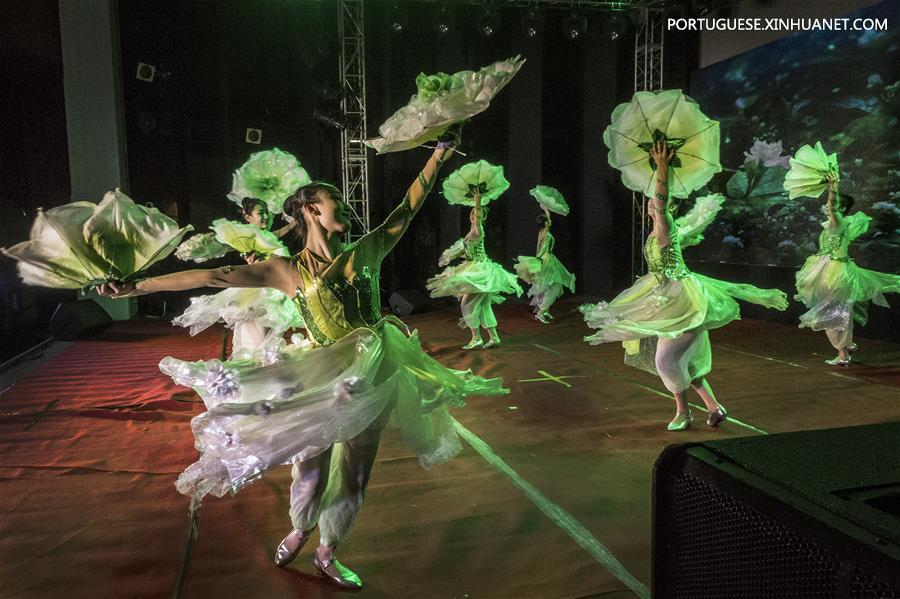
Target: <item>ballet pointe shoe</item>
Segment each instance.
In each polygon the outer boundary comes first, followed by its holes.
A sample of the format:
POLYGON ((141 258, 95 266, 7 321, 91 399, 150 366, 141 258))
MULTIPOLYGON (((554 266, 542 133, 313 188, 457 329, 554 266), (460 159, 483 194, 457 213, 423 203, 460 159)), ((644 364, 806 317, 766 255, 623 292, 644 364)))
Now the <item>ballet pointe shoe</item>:
POLYGON ((708 418, 706 422, 707 426, 712 427, 718 427, 719 425, 727 420, 727 412, 724 408, 720 406, 719 408, 710 412, 708 418))
POLYGON ((463 346, 462 345, 462 349, 467 350, 477 349, 484 346, 484 341, 480 338, 476 340, 472 340, 467 344, 463 346))
POLYGON ((296 558, 300 551, 309 539, 312 531, 305 532, 294 529, 281 541, 275 552, 274 563, 275 567, 283 568, 290 564, 296 558), (289 542, 297 538, 297 544, 292 551, 289 547, 289 542))
POLYGON ((690 427, 692 420, 692 415, 690 411, 686 412, 677 412, 675 418, 667 425, 667 430, 675 432, 685 430, 690 427))
POLYGON ((342 564, 334 557, 324 560, 320 559, 317 551, 314 555, 313 564, 319 574, 327 579, 334 585, 343 589, 362 589, 363 583, 358 575, 342 564))

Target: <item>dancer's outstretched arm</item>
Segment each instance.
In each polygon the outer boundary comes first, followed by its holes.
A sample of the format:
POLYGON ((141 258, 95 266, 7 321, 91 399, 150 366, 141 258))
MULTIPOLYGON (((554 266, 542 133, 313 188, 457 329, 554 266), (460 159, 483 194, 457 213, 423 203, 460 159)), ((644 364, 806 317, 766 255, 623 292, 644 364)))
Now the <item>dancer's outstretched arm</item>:
POLYGON ((390 251, 406 231, 413 217, 417 214, 433 185, 441 166, 453 153, 453 145, 439 143, 423 169, 409 187, 402 202, 387 218, 384 222, 371 233, 379 240, 382 257, 390 251))
POLYGON ((650 201, 650 208, 660 215, 657 227, 657 236, 660 247, 669 245, 674 222, 673 218, 669 210, 670 204, 668 179, 669 173, 669 164, 674 155, 674 149, 669 149, 664 141, 656 141, 651 151, 651 155, 657 166, 655 173, 656 178, 655 195, 650 201))
POLYGON ((98 292, 102 295, 118 298, 140 295, 163 291, 178 291, 206 287, 226 288, 230 287, 273 288, 280 290, 290 297, 294 296, 299 280, 297 272, 286 258, 274 256, 266 260, 243 266, 228 266, 214 269, 196 270, 189 270, 127 283, 111 282, 100 286, 98 292))

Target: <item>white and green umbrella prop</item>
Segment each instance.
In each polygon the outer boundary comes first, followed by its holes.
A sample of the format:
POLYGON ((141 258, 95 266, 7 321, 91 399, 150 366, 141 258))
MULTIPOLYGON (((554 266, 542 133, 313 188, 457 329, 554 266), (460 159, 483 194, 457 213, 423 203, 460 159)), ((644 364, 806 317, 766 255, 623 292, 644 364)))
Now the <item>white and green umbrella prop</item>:
POLYGON ((227 195, 229 199, 240 206, 244 197, 258 198, 267 204, 270 213, 281 214, 284 202, 300 187, 311 183, 311 179, 306 171, 292 154, 274 148, 270 150, 255 153, 238 169, 234 172, 231 192, 227 195))
POLYGON ((789 193, 789 199, 794 199, 798 197, 809 197, 818 198, 827 187, 829 174, 838 181, 839 177, 837 153, 826 154, 821 142, 817 141, 815 146, 805 145, 799 148, 795 155, 789 160, 791 169, 787 172, 784 181, 784 189, 789 193))
POLYGON ((561 193, 554 187, 543 185, 539 185, 529 191, 531 196, 535 198, 541 207, 551 212, 564 216, 569 214, 569 207, 561 193))
POLYGON ((662 140, 675 152, 670 165, 669 192, 672 197, 685 198, 708 182, 714 174, 723 170, 719 161, 719 123, 703 115, 698 104, 679 90, 665 90, 657 92, 644 91, 635 93, 630 102, 618 105, 612 113, 612 121, 602 136, 609 150, 608 163, 620 171, 624 185, 632 190, 652 197, 656 184, 656 165, 650 154, 654 142, 662 140))
POLYGON ((443 193, 449 204, 474 206, 474 198, 477 192, 480 196, 480 202, 483 206, 498 198, 509 188, 510 184, 504 176, 504 171, 502 166, 493 165, 483 160, 467 163, 449 175, 443 182, 443 193))
POLYGON ((410 149, 440 137, 452 125, 466 120, 486 110, 492 99, 509 83, 525 62, 519 55, 509 59, 496 62, 477 71, 464 70, 453 74, 439 73, 432 75, 421 73, 416 78, 417 92, 406 105, 398 110, 379 127, 379 136, 366 141, 366 145, 375 149, 379 154, 410 149))
POLYGON ((117 189, 107 193, 99 204, 83 201, 66 204, 46 211, 40 210, 33 224, 29 240, 4 249, 2 253, 18 261, 19 275, 26 284, 48 287, 75 289, 92 287, 112 280, 129 281, 139 278, 144 271, 173 252, 185 233, 192 230, 191 226, 180 228, 176 222, 155 208, 139 205, 117 189))

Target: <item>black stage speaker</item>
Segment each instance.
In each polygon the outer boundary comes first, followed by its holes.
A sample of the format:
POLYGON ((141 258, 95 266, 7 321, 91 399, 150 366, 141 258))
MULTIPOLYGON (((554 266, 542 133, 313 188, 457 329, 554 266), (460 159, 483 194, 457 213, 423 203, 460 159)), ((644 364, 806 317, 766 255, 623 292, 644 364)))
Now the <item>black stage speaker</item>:
POLYGON ((416 313, 423 312, 427 306, 428 301, 426 297, 414 290, 403 290, 392 293, 389 299, 389 303, 391 310, 395 315, 403 317, 416 313))
POLYGON ((653 598, 745 598, 806 597, 813 598, 900 597, 900 422, 873 425, 768 435, 671 446, 664 450, 654 467, 652 563, 653 598))
POLYGON ((104 331, 112 323, 112 319, 98 304, 91 300, 62 302, 58 305, 49 323, 49 333, 58 340, 71 341, 85 335, 104 331))

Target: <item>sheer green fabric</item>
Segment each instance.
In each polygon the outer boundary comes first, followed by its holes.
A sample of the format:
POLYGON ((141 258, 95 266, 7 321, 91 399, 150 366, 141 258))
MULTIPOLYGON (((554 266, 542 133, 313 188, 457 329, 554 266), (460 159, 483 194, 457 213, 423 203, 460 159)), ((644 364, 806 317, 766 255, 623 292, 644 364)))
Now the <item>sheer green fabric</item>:
POLYGON ((830 220, 822 222, 823 229, 819 238, 819 251, 814 255, 808 257, 800 271, 796 275, 797 300, 801 301, 809 310, 800 316, 800 326, 818 330, 842 331, 851 329, 853 320, 863 325, 867 322, 869 302, 888 308, 884 293, 900 293, 900 275, 879 272, 859 267, 848 255, 849 245, 867 231, 871 218, 860 211, 850 216, 843 217, 839 224, 833 225, 830 220))
MULTIPOLYGON (((349 441, 371 427, 380 428, 391 410, 406 442, 419 456, 423 467, 451 459, 461 448, 448 411, 449 406, 460 405, 469 394, 492 395, 507 393, 500 378, 488 379, 445 367, 423 352, 416 333, 408 334, 399 319, 381 317, 379 283, 381 262, 405 231, 415 213, 407 196, 383 224, 353 243, 346 245, 329 260, 303 250, 292 260, 301 278, 294 300, 316 345, 311 350, 308 345, 290 346, 256 360, 185 362, 167 357, 159 366, 178 383, 195 388, 209 410, 194 419, 193 428, 202 456, 181 475, 177 486, 182 493, 199 496, 237 491, 275 465, 309 459, 325 451, 331 444, 349 441)), ((426 182, 426 194, 432 182, 426 182)))

